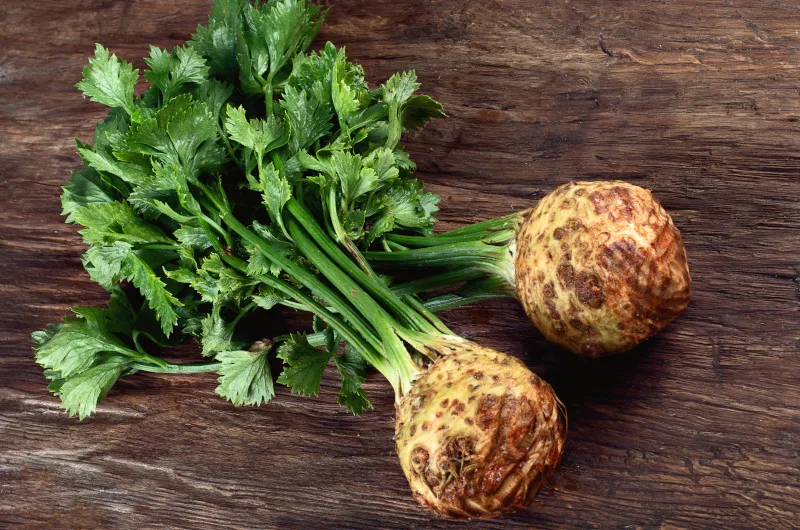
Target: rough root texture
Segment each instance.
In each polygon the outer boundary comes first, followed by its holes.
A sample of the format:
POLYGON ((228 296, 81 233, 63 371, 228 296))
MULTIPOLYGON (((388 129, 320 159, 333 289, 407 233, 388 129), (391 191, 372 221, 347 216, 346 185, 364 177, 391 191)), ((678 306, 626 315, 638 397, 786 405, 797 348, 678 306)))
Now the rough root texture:
POLYGON ((398 404, 396 428, 396 441, 399 458, 416 500, 440 514, 455 518, 494 517, 529 505, 543 484, 552 474, 561 456, 566 436, 566 412, 550 386, 511 356, 453 337, 436 348, 437 360, 424 372, 398 404))
POLYGON ((579 355, 595 357, 622 352, 635 346, 665 327, 688 306, 691 284, 685 251, 680 234, 669 216, 648 190, 620 181, 570 183, 557 188, 522 218, 517 231, 515 264, 517 296, 531 319, 546 338, 579 355))

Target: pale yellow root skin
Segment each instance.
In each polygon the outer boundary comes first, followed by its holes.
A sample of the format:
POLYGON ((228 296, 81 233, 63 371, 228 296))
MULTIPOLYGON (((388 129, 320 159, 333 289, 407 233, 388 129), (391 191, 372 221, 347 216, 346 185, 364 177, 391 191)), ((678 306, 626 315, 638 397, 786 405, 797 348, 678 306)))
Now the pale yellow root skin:
POLYGON ((690 299, 691 283, 684 246, 679 232, 669 216, 648 190, 620 181, 576 182, 558 187, 522 217, 517 230, 515 263, 517 296, 532 321, 547 339, 579 355, 596 357, 627 351, 664 328, 686 308, 690 299))
POLYGON ((396 441, 398 456, 416 500, 440 514, 455 518, 494 517, 529 505, 541 486, 552 474, 561 456, 566 436, 566 413, 551 387, 515 358, 453 336, 436 347, 437 360, 425 370, 397 406, 396 441))

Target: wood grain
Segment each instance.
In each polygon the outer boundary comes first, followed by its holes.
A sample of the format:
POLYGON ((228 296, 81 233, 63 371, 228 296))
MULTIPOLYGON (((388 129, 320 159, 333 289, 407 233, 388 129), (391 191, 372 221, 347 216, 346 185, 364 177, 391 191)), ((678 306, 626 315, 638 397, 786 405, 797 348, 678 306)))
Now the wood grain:
MULTIPOLYGON (((800 6, 784 0, 603 1, 471 0, 338 0, 320 37, 345 46, 376 84, 397 70, 417 69, 425 91, 443 103, 449 115, 408 140, 428 189, 442 194, 442 228, 488 218, 525 206, 568 179, 623 179, 653 189, 685 236, 695 290, 689 310, 663 333, 627 356, 584 363, 547 345, 513 301, 496 301, 446 314, 447 323, 467 337, 519 356, 551 383, 570 409, 570 432, 564 460, 552 483, 527 510, 493 522, 470 523, 467 527, 612 528, 796 528, 800 519, 800 290, 800 92, 800 6)), ((367 386, 376 410, 356 419, 335 406, 335 388, 325 386, 319 398, 303 399, 282 391, 269 407, 236 409, 214 395, 214 376, 168 377, 136 375, 113 391, 96 416, 82 423, 64 417, 32 358, 28 333, 64 315, 72 304, 102 304, 107 296, 81 270, 81 240, 59 215, 59 191, 70 169, 79 167, 71 137, 87 140, 103 109, 81 98, 73 86, 96 40, 140 67, 149 43, 169 47, 182 42, 207 15, 209 0, 1 2, 0 8, 0 296, 0 527, 96 528, 189 527, 200 528, 284 528, 463 527, 433 518, 413 502, 392 449, 393 407, 390 386, 374 376, 367 386)), ((189 346, 174 355, 194 354, 189 346)))

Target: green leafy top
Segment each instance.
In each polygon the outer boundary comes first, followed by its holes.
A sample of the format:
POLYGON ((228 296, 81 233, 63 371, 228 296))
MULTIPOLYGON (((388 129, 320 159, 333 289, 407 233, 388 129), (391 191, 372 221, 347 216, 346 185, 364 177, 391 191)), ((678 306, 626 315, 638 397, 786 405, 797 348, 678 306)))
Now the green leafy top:
POLYGON ((97 43, 94 58, 89 58, 89 65, 83 70, 83 80, 77 84, 78 88, 93 101, 115 108, 122 108, 130 115, 135 111, 134 100, 134 88, 138 79, 138 70, 134 70, 129 62, 119 61, 115 55, 109 55, 109 51, 101 45, 97 43))
POLYGON ((217 392, 238 405, 264 403, 274 396, 270 361, 275 355, 285 365, 277 381, 302 394, 317 394, 325 367, 331 362, 341 375, 340 403, 356 414, 370 406, 361 388, 367 365, 350 338, 318 325, 318 334, 279 337, 256 351, 245 346, 260 338, 240 323, 245 317, 270 318, 266 312, 278 303, 306 311, 316 307, 322 291, 314 286, 315 272, 296 249, 283 215, 288 203, 298 198, 345 248, 366 248, 392 231, 430 234, 438 197, 425 192, 412 174, 414 166, 398 143, 402 133, 444 113, 430 97, 413 95, 419 86, 413 73, 398 74, 373 91, 367 85, 362 67, 347 60, 344 50, 327 43, 320 51, 305 53, 328 11, 305 0, 273 0, 252 4, 243 0, 216 0, 207 25, 200 25, 189 43, 169 51, 151 47, 144 76, 151 86, 139 97, 133 95, 139 72, 98 44, 77 88, 93 100, 110 107, 108 117, 97 125, 92 146, 78 142, 78 151, 87 167, 73 173, 61 195, 67 222, 79 224, 87 249, 83 262, 92 279, 113 293, 108 308, 74 308, 76 315, 35 335, 36 357, 68 412, 82 418, 92 412, 118 378, 142 370, 161 373, 215 371, 221 375, 217 392), (205 360, 190 364, 172 364, 146 351, 177 344, 190 336, 200 342, 205 360), (258 240, 245 240, 230 218, 234 213, 258 240), (308 274, 305 283, 285 270, 296 265, 308 274), (267 260, 263 246, 281 258, 267 260))

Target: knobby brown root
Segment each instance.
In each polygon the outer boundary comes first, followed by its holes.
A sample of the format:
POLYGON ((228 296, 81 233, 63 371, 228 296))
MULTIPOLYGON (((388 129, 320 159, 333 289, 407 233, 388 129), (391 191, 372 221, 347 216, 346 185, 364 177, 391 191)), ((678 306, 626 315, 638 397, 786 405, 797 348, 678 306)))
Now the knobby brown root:
POLYGON ((531 319, 546 338, 579 355, 595 357, 626 351, 664 328, 686 308, 690 299, 691 283, 684 246, 679 232, 668 215, 648 190, 620 181, 575 182, 561 186, 540 201, 538 205, 522 217, 517 230, 515 263, 517 296, 531 319))
POLYGON ((455 518, 494 517, 529 505, 541 487, 553 473, 561 456, 566 436, 566 411, 549 385, 511 356, 454 337, 436 351, 439 357, 419 378, 397 406, 396 442, 399 458, 416 500, 440 514, 455 518))

